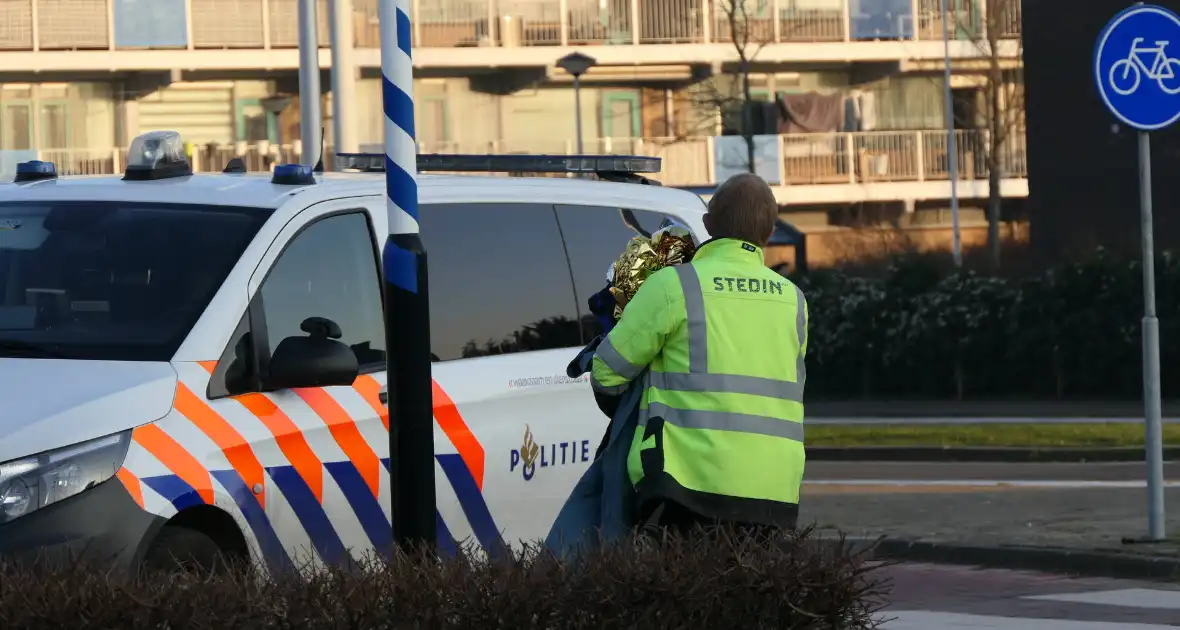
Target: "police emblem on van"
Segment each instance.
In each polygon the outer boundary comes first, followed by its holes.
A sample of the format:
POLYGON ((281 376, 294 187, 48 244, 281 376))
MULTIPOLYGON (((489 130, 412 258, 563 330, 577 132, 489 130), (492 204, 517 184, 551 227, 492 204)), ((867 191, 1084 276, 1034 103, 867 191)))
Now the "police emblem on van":
POLYGON ((529 427, 526 424, 524 439, 521 448, 512 450, 510 454, 510 472, 514 472, 519 467, 524 480, 529 481, 534 477, 538 468, 546 468, 591 462, 590 440, 557 442, 546 444, 537 444, 529 427))

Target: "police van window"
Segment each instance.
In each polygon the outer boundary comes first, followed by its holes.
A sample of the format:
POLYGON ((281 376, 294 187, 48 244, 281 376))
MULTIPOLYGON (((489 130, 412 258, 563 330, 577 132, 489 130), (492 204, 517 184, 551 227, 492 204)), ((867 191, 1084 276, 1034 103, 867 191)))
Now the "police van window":
POLYGON ((361 210, 318 220, 299 233, 280 255, 261 286, 261 293, 268 346, 271 353, 288 336, 307 336, 300 328, 303 321, 311 317, 326 318, 336 323, 342 331, 340 342, 352 348, 363 372, 384 369, 386 351, 380 285, 373 235, 366 214, 361 210))
POLYGON ((420 212, 420 231, 427 253, 430 292, 431 344, 436 360, 448 360, 581 345, 577 313, 568 267, 552 205, 538 204, 465 203, 422 205, 420 212))
MULTIPOLYGON (((638 234, 628 223, 620 209, 616 208, 568 205, 558 205, 556 209, 562 230, 566 236, 566 246, 572 270, 577 301, 583 315, 582 320, 583 342, 588 342, 601 333, 601 327, 590 313, 587 303, 590 297, 605 288, 607 270, 622 252, 630 239, 638 234)), ((632 210, 632 214, 642 229, 649 233, 657 230, 668 215, 652 211, 632 210)))
POLYGON ((0 204, 0 357, 143 361, 169 361, 270 213, 266 210, 190 204, 159 204, 116 202, 17 202, 0 204))

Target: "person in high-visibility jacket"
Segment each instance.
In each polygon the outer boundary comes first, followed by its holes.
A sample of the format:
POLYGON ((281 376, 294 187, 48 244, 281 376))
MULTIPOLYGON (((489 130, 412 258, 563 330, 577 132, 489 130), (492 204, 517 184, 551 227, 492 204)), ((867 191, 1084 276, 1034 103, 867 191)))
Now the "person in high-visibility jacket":
POLYGON ((803 400, 808 313, 804 294, 795 284, 765 266, 763 251, 775 226, 779 207, 769 186, 754 174, 740 174, 729 179, 712 195, 704 221, 712 238, 701 245, 690 263, 664 268, 651 275, 624 309, 621 319, 598 348, 592 362, 591 385, 600 394, 619 395, 637 378, 642 378, 644 391, 627 465, 641 520, 677 529, 717 523, 793 528, 797 523, 799 495, 805 466, 803 400))

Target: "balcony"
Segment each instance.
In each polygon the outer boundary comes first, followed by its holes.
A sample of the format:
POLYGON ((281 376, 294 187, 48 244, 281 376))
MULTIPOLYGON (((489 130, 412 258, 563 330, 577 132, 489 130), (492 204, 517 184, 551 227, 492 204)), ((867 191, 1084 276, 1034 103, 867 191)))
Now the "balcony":
MULTIPOLYGON (((756 161, 759 174, 769 182, 784 203, 845 203, 947 198, 949 194, 948 138, 945 131, 901 131, 767 136, 770 162, 756 161)), ((648 155, 663 158, 662 172, 654 177, 666 185, 707 191, 744 165, 734 164, 720 146, 728 139, 744 142, 741 138, 696 137, 684 139, 662 138, 597 138, 584 142, 585 153, 648 155)), ((219 172, 233 157, 241 157, 250 171, 268 171, 277 163, 297 162, 301 145, 242 144, 194 148, 194 168, 200 172, 219 172)), ((122 173, 124 149, 117 148, 78 150, 42 150, 6 159, 0 150, 0 171, 10 170, 15 160, 34 159, 53 161, 62 175, 85 175, 122 173)), ((960 195, 981 198, 987 195, 986 133, 962 129, 956 133, 960 195)), ((475 146, 452 143, 419 146, 422 153, 574 153, 574 140, 520 144, 500 142, 475 146)), ((999 162, 1003 167, 1002 189, 1005 196, 1027 196, 1024 135, 1013 134, 1003 147, 999 162)), ((330 147, 325 166, 332 168, 330 147)))
MULTIPOLYGON (((758 58, 765 61, 836 62, 942 58, 942 22, 938 0, 739 0, 737 15, 731 20, 728 0, 411 0, 412 36, 418 66, 498 65, 502 66, 545 65, 560 55, 556 49, 541 53, 534 49, 592 47, 603 64, 667 63, 706 63, 736 59, 733 37, 762 49, 758 58)), ((296 0, 0 0, 0 54, 13 53, 13 66, 36 71, 83 69, 119 70, 189 68, 286 68, 298 65, 294 52, 268 56, 265 51, 294 49, 297 45, 296 0), (109 53, 101 57, 40 55, 18 58, 18 52, 100 51, 109 53), (123 54, 147 50, 220 51, 194 56, 123 54)), ((357 64, 379 66, 378 0, 351 0, 357 64)), ((952 56, 979 57, 982 29, 973 0, 952 0, 952 56)), ((1020 36, 1019 4, 995 26, 1007 40, 1020 36)), ((318 0, 319 44, 329 46, 327 0, 318 0)), ((1000 54, 1016 55, 1015 41, 1008 41, 1000 54)))

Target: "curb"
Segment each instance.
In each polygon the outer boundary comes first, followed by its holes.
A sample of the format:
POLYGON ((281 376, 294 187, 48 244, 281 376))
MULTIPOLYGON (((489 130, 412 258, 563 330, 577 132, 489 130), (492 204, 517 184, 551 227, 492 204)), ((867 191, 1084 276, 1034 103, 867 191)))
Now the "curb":
MULTIPOLYGON (((1078 463, 1085 462, 1142 462, 1146 458, 1143 447, 1078 448, 962 447, 836 447, 821 446, 806 448, 807 459, 814 461, 882 461, 937 462, 1078 463)), ((1163 457, 1165 461, 1180 461, 1180 447, 1164 447, 1163 457)))
POLYGON ((1110 552, 1075 550, 1061 548, 1009 546, 979 546, 885 538, 874 543, 869 539, 848 539, 856 546, 863 545, 874 560, 899 560, 919 562, 968 565, 984 567, 1071 574, 1080 576, 1143 580, 1166 581, 1180 579, 1180 557, 1171 557, 1123 554, 1110 552))

